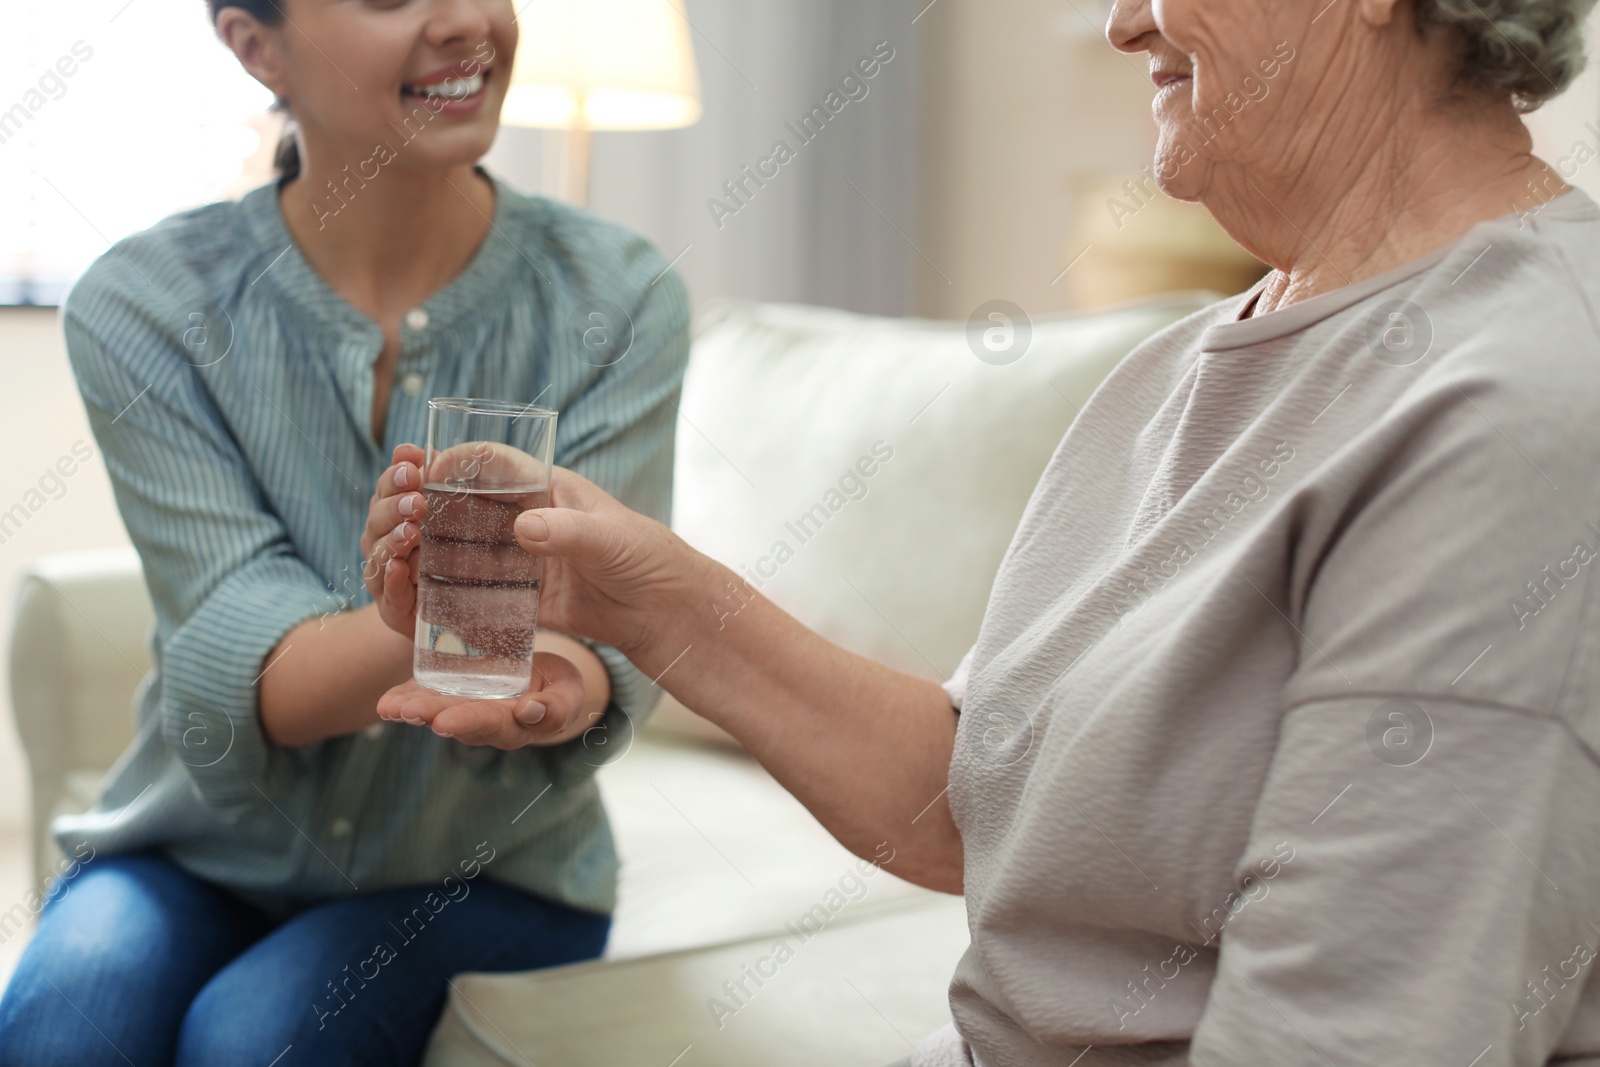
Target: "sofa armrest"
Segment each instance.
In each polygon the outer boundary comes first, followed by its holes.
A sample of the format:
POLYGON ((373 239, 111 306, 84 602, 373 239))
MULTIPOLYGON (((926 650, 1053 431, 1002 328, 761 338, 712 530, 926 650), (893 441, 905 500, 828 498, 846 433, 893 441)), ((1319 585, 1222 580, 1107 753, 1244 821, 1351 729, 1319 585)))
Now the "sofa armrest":
POLYGON ((126 748, 134 732, 133 699, 151 666, 148 638, 153 616, 137 555, 131 548, 55 554, 39 559, 23 574, 15 603, 9 657, 12 708, 29 767, 32 800, 31 827, 36 888, 43 892, 48 877, 58 869, 56 847, 47 832, 55 815, 82 810, 91 799, 83 783, 98 780, 126 748))

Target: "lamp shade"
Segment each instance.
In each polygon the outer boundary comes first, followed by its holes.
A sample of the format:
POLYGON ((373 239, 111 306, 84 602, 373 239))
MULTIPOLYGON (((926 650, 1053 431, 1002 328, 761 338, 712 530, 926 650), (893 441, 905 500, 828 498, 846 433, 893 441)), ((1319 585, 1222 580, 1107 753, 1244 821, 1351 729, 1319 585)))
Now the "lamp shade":
POLYGON ((701 115, 700 88, 688 22, 676 0, 531 0, 519 15, 520 39, 510 88, 500 117, 506 124, 562 129, 626 130, 674 128, 694 124, 701 115))

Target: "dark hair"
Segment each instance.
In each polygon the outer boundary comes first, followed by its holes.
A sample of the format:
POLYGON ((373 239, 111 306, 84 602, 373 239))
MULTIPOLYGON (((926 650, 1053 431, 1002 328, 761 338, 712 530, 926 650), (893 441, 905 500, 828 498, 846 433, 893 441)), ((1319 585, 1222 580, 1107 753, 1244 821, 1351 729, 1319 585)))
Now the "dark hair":
MULTIPOLYGON (((294 134, 293 118, 289 111, 286 100, 278 99, 272 109, 288 114, 289 120, 274 152, 274 166, 281 179, 288 180, 296 177, 301 169, 297 143, 294 134)), ((230 7, 240 8, 266 26, 279 26, 287 19, 277 0, 207 0, 208 10, 214 26, 221 10, 230 7)))

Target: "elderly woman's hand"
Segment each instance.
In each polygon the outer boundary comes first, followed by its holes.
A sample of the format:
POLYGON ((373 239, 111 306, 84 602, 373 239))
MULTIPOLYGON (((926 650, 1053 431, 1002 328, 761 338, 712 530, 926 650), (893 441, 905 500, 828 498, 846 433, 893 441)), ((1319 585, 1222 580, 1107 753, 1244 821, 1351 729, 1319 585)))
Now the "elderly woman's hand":
POLYGON ((662 524, 630 510, 587 479, 569 469, 555 468, 551 507, 523 511, 513 527, 518 545, 544 559, 540 624, 603 642, 624 653, 644 674, 695 712, 731 733, 849 849, 877 865, 894 861, 894 873, 922 885, 957 893, 962 887, 962 846, 945 798, 957 719, 948 695, 938 683, 889 668, 833 644, 789 615, 730 569, 696 551, 662 524))
MULTIPOLYGON (((627 508, 582 475, 557 466, 552 478, 551 508, 526 511, 516 521, 514 531, 518 545, 545 560, 541 589, 540 622, 554 629, 582 635, 619 649, 647 672, 667 666, 659 658, 671 659, 678 649, 666 652, 676 639, 664 631, 676 620, 682 620, 684 604, 694 602, 691 589, 714 587, 716 580, 703 566, 708 561, 660 523, 627 508)), ((714 615, 708 598, 705 617, 714 615)))

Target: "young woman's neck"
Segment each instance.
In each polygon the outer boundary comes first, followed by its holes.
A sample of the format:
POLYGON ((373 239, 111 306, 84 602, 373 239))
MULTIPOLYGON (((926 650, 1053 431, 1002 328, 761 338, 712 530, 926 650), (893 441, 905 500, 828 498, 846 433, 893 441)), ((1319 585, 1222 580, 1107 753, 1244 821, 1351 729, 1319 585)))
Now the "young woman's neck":
POLYGON ((290 233, 311 265, 336 292, 379 321, 394 318, 446 285, 466 267, 489 231, 495 207, 494 186, 469 163, 447 169, 407 169, 399 158, 330 162, 314 153, 303 159, 301 173, 282 188, 280 203, 290 233))

